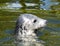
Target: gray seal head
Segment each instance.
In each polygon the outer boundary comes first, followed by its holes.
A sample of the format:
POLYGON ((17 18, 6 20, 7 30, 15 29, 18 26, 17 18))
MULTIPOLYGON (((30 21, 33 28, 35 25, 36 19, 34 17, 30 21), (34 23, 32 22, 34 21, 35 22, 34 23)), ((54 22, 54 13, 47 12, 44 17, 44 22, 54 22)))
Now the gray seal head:
MULTIPOLYGON (((47 20, 38 17, 32 14, 22 14, 18 18, 16 23, 16 28, 15 28, 15 38, 16 38, 16 41, 18 44, 19 42, 24 41, 25 43, 24 45, 26 45, 27 44, 29 46, 30 44, 29 42, 36 42, 37 40, 36 38, 39 37, 36 35, 37 33, 36 33, 38 28, 41 28, 46 26, 47 20), (30 41, 28 42, 28 41, 30 41), (36 37, 36 38, 35 37, 36 37)), ((41 45, 42 46, 40 43, 39 46, 41 45)))

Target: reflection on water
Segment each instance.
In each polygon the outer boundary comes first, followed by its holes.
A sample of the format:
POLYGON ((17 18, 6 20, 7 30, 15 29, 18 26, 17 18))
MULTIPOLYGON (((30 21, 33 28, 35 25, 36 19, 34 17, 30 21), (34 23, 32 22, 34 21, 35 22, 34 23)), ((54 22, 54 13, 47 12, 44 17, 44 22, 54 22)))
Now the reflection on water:
POLYGON ((44 10, 49 10, 50 8, 50 6, 54 5, 58 5, 60 3, 58 2, 53 2, 50 0, 40 0, 42 1, 46 4, 41 4, 41 8, 46 9, 44 10))
MULTIPOLYGON (((1 39, 0 38, 0 43, 7 42, 13 39, 13 37, 12 36, 8 36, 6 37, 5 37, 1 39)), ((5 33, 8 35, 12 35, 13 34, 13 30, 5 30, 4 34, 5 33)))
POLYGON ((48 19, 48 22, 51 23, 56 24, 60 24, 60 20, 48 19))
MULTIPOLYGON (((55 2, 52 2, 51 0, 41 0, 44 4, 41 4, 39 5, 40 9, 44 9, 44 10, 50 10, 52 5, 58 5, 60 3, 55 1, 55 2)), ((20 2, 17 1, 15 3, 6 3, 6 6, 3 6, 2 8, 0 7, 1 10, 3 8, 3 9, 19 9, 23 7, 20 2)), ((35 6, 37 6, 38 4, 35 4, 35 3, 25 3, 25 4, 28 7, 29 10, 30 8, 34 9, 35 6), (31 6, 31 7, 30 7, 31 6), (29 7, 30 7, 30 8, 29 7)))

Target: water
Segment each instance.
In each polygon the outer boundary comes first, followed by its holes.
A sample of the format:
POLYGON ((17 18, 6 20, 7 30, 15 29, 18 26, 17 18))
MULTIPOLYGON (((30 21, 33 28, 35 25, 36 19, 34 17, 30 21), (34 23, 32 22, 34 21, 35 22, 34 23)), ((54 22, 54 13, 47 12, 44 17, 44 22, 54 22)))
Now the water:
POLYGON ((46 4, 41 4, 41 8, 46 9, 44 10, 49 10, 52 5, 58 5, 60 3, 58 2, 53 2, 50 0, 40 0, 42 1, 46 4))
MULTIPOLYGON (((39 5, 40 9, 49 10, 50 10, 52 5, 59 5, 59 2, 54 1, 53 3, 51 0, 40 0, 45 4, 41 4, 39 5)), ((4 9, 20 9, 24 6, 20 5, 22 4, 17 1, 14 3, 6 3, 6 6, 1 7, 4 9)), ((33 7, 31 8, 34 9, 34 7, 38 5, 39 4, 31 3, 25 3, 27 7, 33 7)), ((28 9, 29 9, 30 8, 28 8, 28 9)))
MULTIPOLYGON (((46 45, 49 45, 49 46, 52 45, 53 42, 53 46, 57 46, 57 45, 59 46, 60 45, 60 41, 59 40, 60 40, 60 26, 59 25, 60 25, 60 20, 57 20, 57 19, 47 19, 48 20, 48 25, 43 30, 39 31, 38 35, 40 35, 40 39, 45 42, 44 45, 46 44, 46 45), (49 25, 50 23, 51 25, 49 25), (42 36, 44 36, 42 37, 42 36), (56 37, 54 38, 54 37, 56 37), (58 24, 59 24, 59 25, 58 24)), ((3 26, 2 27, 4 27, 5 25, 6 29, 4 29, 4 32, 0 32, 4 34, 0 36, 7 35, 2 38, 0 38, 0 44, 3 46, 5 45, 7 46, 7 45, 10 45, 13 46, 14 45, 14 42, 13 41, 14 41, 13 34, 14 33, 14 28, 13 29, 12 28, 11 29, 9 29, 10 27, 8 28, 8 26, 6 26, 6 23, 4 22, 4 24, 2 23, 3 26)), ((13 22, 10 22, 11 26, 13 26, 13 24, 11 24, 11 23, 13 23, 13 22)), ((38 41, 37 43, 39 43, 38 41)), ((10 17, 10 16, 9 16, 10 17)), ((54 17, 53 18, 54 18, 54 17)), ((7 22, 8 23, 8 22, 7 22)), ((15 22, 14 22, 15 23, 15 22)), ((14 24, 15 25, 15 24, 14 24)), ((24 44, 24 43, 23 44, 24 44)))
MULTIPOLYGON (((48 14, 49 16, 45 15, 45 13, 42 17, 42 14, 41 13, 39 17, 43 18, 44 16, 44 19, 47 19, 48 20, 48 24, 47 25, 44 29, 39 31, 38 35, 40 36, 39 39, 43 41, 44 41, 43 45, 48 46, 60 46, 60 13, 58 12, 57 11, 57 16, 56 17, 52 17, 54 16, 52 13, 53 16, 50 16, 50 13, 48 14)), ((19 16, 20 12, 19 13, 17 12, 18 13, 14 12, 16 13, 13 12, 9 13, 8 11, 4 11, 0 9, 1 10, 0 13, 0 46, 15 46, 14 41, 14 36, 13 38, 14 34, 15 22, 14 22, 17 18, 19 16), (9 21, 14 21, 12 22, 7 22, 9 21), (8 14, 8 18, 7 16, 8 14), (14 17, 11 17, 12 16, 14 17), (1 20, 2 20, 2 21, 1 22, 1 20)), ((51 2, 51 0, 42 0, 45 4, 44 6, 43 3, 40 7, 44 9, 44 10, 50 10, 50 6, 53 5, 57 5, 60 3, 58 2, 54 1, 56 2, 51 2)), ((20 3, 14 3, 10 4, 6 3, 8 4, 7 7, 7 8, 4 6, 3 5, 3 9, 6 8, 4 9, 14 9, 15 8, 16 10, 16 7, 19 11, 19 8, 23 7, 22 6, 18 4, 20 3)), ((30 13, 34 14, 33 11, 31 11, 27 12, 30 13)), ((34 11, 37 15, 40 14, 36 11, 34 11)), ((28 10, 27 9, 27 11, 28 11, 28 10)), ((40 12, 40 11, 39 10, 39 12, 40 12)), ((47 11, 47 12, 48 12, 49 11, 47 11)))

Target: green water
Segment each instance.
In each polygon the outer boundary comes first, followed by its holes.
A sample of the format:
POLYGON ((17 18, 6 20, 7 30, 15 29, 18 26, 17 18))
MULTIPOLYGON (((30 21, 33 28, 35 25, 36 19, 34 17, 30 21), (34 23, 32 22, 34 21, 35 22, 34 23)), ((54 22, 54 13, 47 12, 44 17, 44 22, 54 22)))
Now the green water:
MULTIPOLYGON (((7 45, 11 46, 15 46, 13 41, 14 41, 13 35, 14 36, 15 22, 13 21, 16 21, 19 15, 23 13, 29 13, 34 14, 41 18, 46 19, 48 20, 48 24, 47 25, 43 31, 40 31, 41 34, 39 38, 41 38, 39 39, 45 41, 44 45, 47 46, 60 46, 60 14, 54 13, 56 14, 49 13, 52 11, 47 11, 49 12, 42 10, 44 11, 40 10, 25 10, 28 12, 23 12, 23 10, 21 10, 21 12, 16 11, 18 12, 11 12, 0 10, 1 11, 0 14, 0 45, 3 46, 9 46, 7 45), (34 12, 33 13, 33 11, 34 11, 34 12)), ((57 12, 59 12, 58 10, 57 12)))
MULTIPOLYGON (((22 6, 23 4, 23 8, 19 9, 18 10, 17 5, 14 6, 17 6, 12 9, 9 8, 13 6, 14 5, 10 5, 13 3, 7 4, 6 3, 6 2, 10 2, 10 0, 6 1, 8 0, 1 0, 0 3, 0 46, 15 46, 14 41, 14 36, 13 38, 14 34, 14 31, 16 22, 15 22, 17 19, 19 15, 20 17, 20 14, 26 13, 30 13, 35 15, 41 18, 48 20, 48 24, 47 25, 44 29, 45 30, 41 30, 39 33, 40 36, 39 39, 44 41, 45 42, 44 45, 47 46, 60 46, 60 1, 58 0, 43 0, 39 3, 39 1, 35 0, 33 1, 31 0, 30 2, 34 2, 37 3, 38 5, 36 6, 31 8, 31 7, 26 8, 26 7, 23 2, 19 2, 21 3, 22 6), (41 3, 43 3, 43 6, 40 6, 39 4, 41 3), (9 5, 9 6, 7 9, 6 6, 7 6, 9 5), (37 1, 38 2, 36 2, 36 1, 37 1), (48 4, 48 5, 47 6, 47 4, 48 4)), ((29 2, 28 0, 25 1, 29 2)), ((12 2, 14 2, 13 0, 12 2)), ((23 1, 24 1, 25 0, 23 0, 23 1)))

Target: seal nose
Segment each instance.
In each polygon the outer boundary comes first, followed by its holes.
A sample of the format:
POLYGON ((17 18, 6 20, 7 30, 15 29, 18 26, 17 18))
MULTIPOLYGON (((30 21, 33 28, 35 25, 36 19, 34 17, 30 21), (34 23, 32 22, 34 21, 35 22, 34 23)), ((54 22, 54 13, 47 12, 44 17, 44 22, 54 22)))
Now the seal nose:
POLYGON ((45 23, 47 24, 48 22, 46 19, 45 23))

